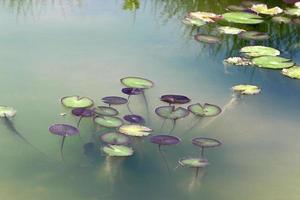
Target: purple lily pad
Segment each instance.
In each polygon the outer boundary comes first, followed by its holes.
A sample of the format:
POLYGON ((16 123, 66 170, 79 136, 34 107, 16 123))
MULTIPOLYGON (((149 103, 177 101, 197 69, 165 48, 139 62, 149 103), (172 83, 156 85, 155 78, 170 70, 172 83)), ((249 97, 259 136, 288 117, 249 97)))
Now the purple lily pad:
POLYGON ((187 97, 182 95, 178 95, 168 94, 170 95, 165 95, 161 96, 160 100, 170 104, 184 104, 190 102, 190 99, 187 97))
POLYGON ((133 115, 126 115, 122 118, 125 120, 131 123, 142 124, 146 123, 145 122, 144 118, 142 116, 131 114, 133 115))
POLYGON ((144 90, 140 88, 123 88, 122 91, 124 94, 131 95, 138 95, 142 93, 143 93, 144 90))
POLYGON ((79 134, 79 130, 75 127, 67 124, 55 124, 49 127, 49 131, 54 134, 60 136, 71 136, 79 134))
POLYGON ((151 137, 150 138, 150 142, 155 143, 153 144, 164 145, 175 145, 181 142, 181 139, 177 137, 170 135, 156 135, 151 137))
POLYGON ((94 114, 94 110, 86 108, 76 108, 72 110, 72 114, 79 117, 92 117, 94 114))
POLYGON ((112 96, 109 96, 102 98, 102 101, 107 104, 112 105, 117 105, 126 104, 128 102, 127 99, 123 98, 124 97, 112 96))

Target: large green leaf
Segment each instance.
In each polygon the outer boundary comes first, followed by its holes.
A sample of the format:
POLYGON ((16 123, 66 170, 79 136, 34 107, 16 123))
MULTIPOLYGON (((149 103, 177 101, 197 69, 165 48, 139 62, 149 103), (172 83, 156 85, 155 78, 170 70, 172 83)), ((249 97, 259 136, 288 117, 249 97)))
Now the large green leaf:
POLYGON ((111 128, 115 128, 120 126, 124 123, 123 122, 120 118, 116 117, 108 116, 99 116, 94 119, 94 121, 95 123, 103 127, 111 128))
POLYGON ((246 46, 241 49, 240 52, 246 54, 246 55, 251 57, 268 56, 276 56, 280 55, 280 51, 276 49, 270 47, 260 46, 246 46))
POLYGON ((298 79, 300 79, 300 66, 295 66, 287 69, 283 69, 282 71, 282 74, 291 78, 298 79))
POLYGON ((294 64, 291 60, 286 58, 275 56, 261 56, 263 57, 259 57, 252 59, 253 64, 257 65, 259 67, 263 68, 276 69, 280 69, 292 67, 294 64))
POLYGON ((223 17, 226 21, 235 23, 246 24, 258 24, 263 22, 263 21, 262 17, 259 16, 254 14, 243 12, 229 12, 224 14, 223 13, 223 17))

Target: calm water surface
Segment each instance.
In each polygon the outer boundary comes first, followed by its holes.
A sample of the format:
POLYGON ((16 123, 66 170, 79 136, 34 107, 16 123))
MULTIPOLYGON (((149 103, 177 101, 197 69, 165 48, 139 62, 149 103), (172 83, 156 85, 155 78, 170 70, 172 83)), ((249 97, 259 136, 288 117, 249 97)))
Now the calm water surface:
MULTIPOLYGON (((75 200, 164 199, 249 200, 300 200, 299 116, 300 82, 283 77, 279 72, 255 68, 224 68, 222 61, 225 57, 237 55, 239 48, 250 43, 238 41, 235 37, 224 37, 221 46, 207 46, 194 41, 193 36, 197 31, 205 33, 211 32, 212 26, 196 31, 180 22, 186 12, 195 10, 225 12, 225 7, 232 4, 240 4, 238 0, 216 1, 143 0, 134 4, 129 1, 87 0, 50 1, 44 0, 1 0, 0 7, 0 83, 1 104, 14 106, 19 111, 13 121, 18 130, 37 147, 46 153, 48 157, 42 155, 16 138, 1 123, 0 130, 0 199, 11 200, 75 200), (60 161, 59 151, 60 139, 49 133, 47 128, 54 123, 65 123, 76 124, 77 119, 69 115, 61 118, 60 113, 68 111, 61 106, 59 99, 63 96, 77 94, 93 98, 99 106, 101 97, 108 95, 120 95, 120 78, 131 75, 146 77, 154 81, 156 86, 147 92, 151 110, 160 105, 159 96, 166 93, 184 94, 191 97, 193 103, 200 102, 207 102, 223 106, 228 104, 232 98, 231 87, 236 84, 250 83, 261 86, 263 91, 261 95, 246 98, 228 107, 221 116, 203 126, 199 125, 189 133, 185 133, 194 119, 191 116, 179 122, 174 134, 181 137, 184 141, 180 145, 164 149, 171 167, 171 174, 169 174, 155 146, 149 143, 147 138, 135 141, 134 146, 137 152, 134 156, 125 160, 110 160, 96 152, 90 152, 88 156, 84 154, 83 145, 93 140, 91 134, 96 131, 90 120, 82 120, 81 137, 67 138, 65 145, 65 162, 60 161), (224 143, 222 147, 205 152, 211 165, 200 173, 200 177, 195 181, 193 169, 176 168, 177 160, 182 157, 199 155, 199 151, 189 143, 194 136, 202 136, 218 138, 224 143), (134 10, 133 5, 140 7, 134 10)), ((295 62, 300 62, 299 28, 291 25, 277 25, 269 22, 258 26, 246 28, 259 30, 271 33, 270 41, 258 43, 275 47, 281 50, 285 56, 293 58, 295 62)), ((143 100, 137 97, 132 100, 133 109, 136 113, 146 116, 143 100)), ((162 121, 151 112, 151 127, 159 134, 162 121)), ((118 106, 122 116, 128 112, 125 106, 118 106)), ((172 124, 167 124, 161 132, 167 132, 172 124)), ((280 1, 267 1, 272 6, 280 1)))

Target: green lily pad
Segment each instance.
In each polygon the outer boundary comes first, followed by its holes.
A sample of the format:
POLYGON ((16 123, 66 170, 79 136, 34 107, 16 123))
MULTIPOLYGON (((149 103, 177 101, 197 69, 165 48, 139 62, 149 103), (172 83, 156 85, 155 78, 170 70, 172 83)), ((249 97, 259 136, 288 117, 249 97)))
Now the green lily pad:
POLYGON ((243 29, 238 28, 227 26, 221 26, 217 28, 220 33, 233 35, 240 34, 240 33, 246 31, 243 29))
POLYGON ((109 128, 113 128, 120 127, 123 123, 123 122, 120 118, 116 117, 108 116, 99 116, 94 119, 94 121, 95 123, 103 127, 109 128))
POLYGON ((119 114, 119 113, 115 108, 104 106, 99 106, 94 110, 98 115, 111 116, 115 116, 119 114))
POLYGON ((254 64, 259 67, 263 68, 276 69, 280 69, 292 67, 294 64, 291 60, 286 58, 275 56, 261 56, 263 57, 259 57, 252 59, 253 64, 254 64))
POLYGON ((282 23, 287 24, 291 22, 291 19, 286 17, 280 16, 275 16, 274 18, 273 16, 271 20, 274 22, 278 23, 282 23))
POLYGON ((198 158, 183 158, 178 161, 180 165, 184 167, 195 168, 201 168, 205 167, 209 164, 207 160, 208 159, 198 158))
POLYGON ((296 16, 300 16, 300 8, 289 8, 285 10, 285 12, 287 15, 296 16))
POLYGON ((15 116, 17 111, 12 107, 6 106, 1 105, 3 106, 0 106, 0 117, 13 117, 15 116))
POLYGON ((123 134, 115 132, 107 132, 109 133, 104 133, 99 136, 101 137, 99 137, 101 141, 107 144, 116 145, 127 145, 131 142, 130 141, 129 137, 123 134))
POLYGON ((231 88, 234 90, 232 91, 237 92, 244 95, 253 95, 257 94, 261 92, 261 90, 258 86, 252 85, 237 85, 231 88))
POLYGON ((187 17, 181 21, 183 22, 183 23, 187 25, 193 26, 197 26, 199 27, 205 25, 206 23, 205 21, 198 19, 196 19, 187 17))
POLYGON ((155 109, 155 113, 159 116, 165 119, 170 119, 175 120, 186 117, 189 113, 190 112, 186 109, 181 107, 169 106, 162 106, 155 109))
POLYGON ((271 8, 267 8, 269 7, 265 4, 254 4, 253 6, 252 4, 251 10, 259 14, 272 15, 276 15, 281 13, 284 11, 279 7, 278 6, 271 8))
POLYGON ((300 79, 300 66, 295 66, 287 69, 283 69, 282 71, 282 74, 291 78, 298 79, 300 79))
POLYGON ((246 24, 258 24, 263 22, 263 21, 262 17, 259 16, 254 14, 243 12, 229 12, 224 14, 223 13, 223 17, 226 21, 235 23, 246 24))
POLYGON ((153 87, 154 83, 151 81, 147 79, 138 77, 126 77, 121 79, 121 83, 127 87, 132 88, 148 89, 152 87, 153 87))
POLYGON ((221 108, 215 105, 206 103, 203 105, 202 105, 199 103, 195 104, 193 104, 189 106, 188 105, 188 110, 194 114, 194 115, 204 117, 213 117, 218 115, 222 112, 221 108))
POLYGON ((66 107, 71 108, 83 108, 90 107, 94 104, 93 100, 89 99, 91 98, 85 97, 80 97, 76 95, 74 96, 68 96, 64 97, 61 99, 61 103, 66 107))
POLYGON ((246 55, 251 57, 268 56, 275 56, 280 55, 280 51, 276 49, 270 47, 260 46, 246 46, 241 49, 240 52, 246 54, 246 55))
POLYGON ((150 135, 150 134, 152 131, 153 130, 145 126, 134 124, 130 124, 128 125, 124 125, 120 126, 118 130, 119 132, 129 136, 134 136, 139 137, 146 136, 150 135))
POLYGON ((121 145, 108 145, 103 147, 103 152, 107 154, 108 156, 119 157, 125 157, 133 155, 134 152, 132 148, 127 146, 121 145))

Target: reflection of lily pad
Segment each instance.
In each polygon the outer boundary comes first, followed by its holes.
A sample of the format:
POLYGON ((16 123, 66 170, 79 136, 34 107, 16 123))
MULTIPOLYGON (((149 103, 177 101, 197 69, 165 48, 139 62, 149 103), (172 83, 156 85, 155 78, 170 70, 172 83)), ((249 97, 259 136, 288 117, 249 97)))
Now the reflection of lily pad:
POLYGON ((61 103, 66 107, 71 108, 82 108, 91 107, 94 103, 92 99, 91 101, 91 99, 87 97, 71 96, 66 96, 68 97, 64 97, 61 99, 61 103))
POLYGON ((108 145, 103 147, 103 152, 105 152, 108 156, 119 157, 124 157, 133 155, 134 152, 132 148, 127 146, 119 145, 108 145))
POLYGON ((284 11, 279 7, 277 6, 272 8, 268 8, 266 4, 254 4, 251 8, 251 10, 259 14, 272 15, 276 15, 281 13, 284 11))
POLYGON ((103 106, 97 106, 99 107, 95 108, 94 112, 98 114, 98 115, 111 116, 115 116, 119 114, 119 112, 115 109, 111 107, 103 106))
POLYGON ((217 28, 220 33, 227 34, 235 35, 245 31, 246 30, 238 28, 227 26, 221 26, 217 28))
POLYGON ((165 119, 170 119, 175 120, 186 117, 189 113, 190 112, 186 109, 181 107, 169 106, 162 106, 155 109, 155 113, 159 116, 165 119))
POLYGON ((194 115, 204 117, 212 117, 217 115, 221 113, 221 108, 215 105, 206 103, 203 105, 202 105, 199 103, 195 104, 193 104, 188 107, 188 110, 194 114, 194 115))
POLYGON ((129 136, 134 136, 138 137, 147 136, 152 132, 152 129, 149 128, 144 126, 131 124, 129 125, 122 125, 118 130, 119 132, 129 136))
POLYGON ((280 16, 274 16, 276 17, 272 17, 272 21, 273 21, 277 23, 282 23, 287 24, 291 22, 291 19, 286 17, 280 16))
POLYGON ((239 36, 241 39, 250 40, 265 40, 269 39, 269 35, 266 33, 254 31, 247 31, 240 33, 239 36))
POLYGON ((103 127, 111 128, 115 128, 120 126, 124 123, 123 122, 120 118, 116 117, 106 116, 99 116, 94 119, 94 121, 95 123, 103 127))
POLYGON ((154 83, 151 81, 147 79, 138 77, 126 77, 121 79, 121 83, 127 87, 133 88, 148 89, 152 87, 153 87, 154 83))
POLYGON ((194 37, 194 38, 196 41, 210 44, 214 44, 219 43, 221 42, 220 38, 216 37, 217 36, 208 35, 200 34, 196 34, 194 37))
POLYGON ((208 159, 198 158, 183 158, 178 161, 180 165, 184 167, 197 168, 201 168, 205 167, 209 164, 207 160, 208 159))
POLYGON ((282 74, 291 78, 298 79, 300 79, 300 66, 295 66, 287 69, 283 69, 282 71, 282 74))
POLYGON ((244 95, 253 95, 257 94, 261 92, 261 90, 258 86, 252 85, 237 85, 231 88, 234 90, 232 91, 237 92, 244 95))
POLYGON ((107 133, 101 134, 100 136, 100 140, 105 143, 107 144, 116 145, 126 145, 130 143, 130 141, 129 137, 123 134, 114 132, 109 132, 107 133))
POLYGON ((287 15, 296 16, 300 16, 300 8, 289 8, 285 10, 285 12, 287 15))
POLYGON ((263 57, 259 57, 252 59, 252 62, 259 67, 263 68, 276 69, 280 69, 292 67, 294 64, 291 60, 286 58, 275 56, 261 56, 263 57))
POLYGON ((203 148, 211 148, 216 147, 221 145, 222 143, 218 140, 211 138, 198 137, 193 139, 192 138, 192 143, 196 146, 203 148))
POLYGON ((254 14, 243 12, 230 12, 223 14, 223 17, 226 21, 235 23, 246 24, 258 24, 263 22, 263 19, 259 16, 254 14))
POLYGON ((246 55, 251 57, 268 56, 275 56, 280 55, 280 51, 276 49, 270 47, 260 46, 246 46, 241 49, 240 52, 246 54, 246 55))
POLYGON ((6 106, 0 106, 0 117, 13 117, 15 116, 17 111, 12 107, 6 106))

